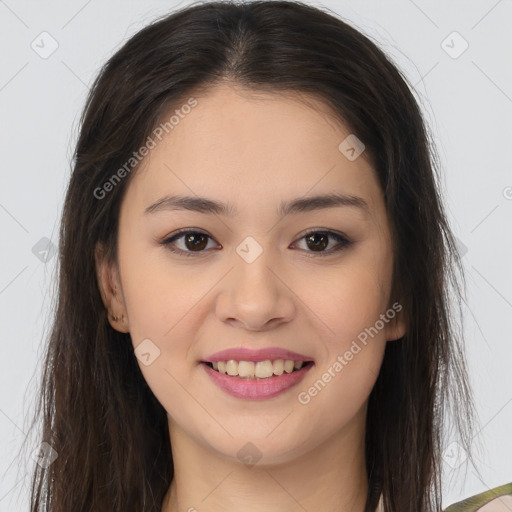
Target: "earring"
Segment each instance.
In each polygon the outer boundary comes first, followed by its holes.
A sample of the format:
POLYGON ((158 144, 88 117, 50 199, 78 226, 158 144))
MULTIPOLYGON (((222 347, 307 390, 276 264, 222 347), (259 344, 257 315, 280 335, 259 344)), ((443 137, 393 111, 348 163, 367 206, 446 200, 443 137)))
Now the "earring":
POLYGON ((112 313, 111 316, 111 318, 116 322, 120 320, 122 321, 124 318, 124 313, 120 318, 116 316, 115 317, 112 313))

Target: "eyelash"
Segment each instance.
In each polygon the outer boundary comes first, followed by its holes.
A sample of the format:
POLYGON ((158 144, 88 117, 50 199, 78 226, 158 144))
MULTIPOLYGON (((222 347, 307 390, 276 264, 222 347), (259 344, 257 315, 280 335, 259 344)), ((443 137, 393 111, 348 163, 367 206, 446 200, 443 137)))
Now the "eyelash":
MULTIPOLYGON (((335 239, 339 244, 335 248, 328 251, 321 251, 317 252, 313 251, 305 251, 314 254, 307 257, 326 257, 342 250, 350 246, 353 242, 346 237, 333 231, 325 230, 311 230, 302 236, 299 241, 304 239, 313 234, 325 234, 335 239)), ((207 251, 206 250, 198 251, 186 251, 179 249, 173 248, 171 243, 187 234, 199 234, 204 235, 211 239, 213 239, 208 234, 197 230, 184 229, 177 232, 171 236, 159 242, 162 245, 172 252, 187 257, 196 257, 207 251)))

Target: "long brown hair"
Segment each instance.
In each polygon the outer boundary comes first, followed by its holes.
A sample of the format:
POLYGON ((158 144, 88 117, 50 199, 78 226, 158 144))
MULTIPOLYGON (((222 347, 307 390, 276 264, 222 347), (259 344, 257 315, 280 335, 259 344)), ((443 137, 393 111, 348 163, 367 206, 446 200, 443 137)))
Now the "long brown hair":
POLYGON ((31 493, 31 512, 110 511, 159 512, 174 474, 166 412, 148 387, 137 363, 129 335, 111 329, 98 287, 94 255, 96 244, 103 243, 110 263, 117 260, 118 213, 124 193, 137 169, 136 164, 103 195, 97 192, 131 158, 170 111, 186 103, 187 99, 226 80, 257 92, 300 92, 320 98, 365 146, 373 160, 390 219, 395 254, 392 297, 399 300, 407 315, 407 335, 387 345, 382 368, 369 399, 366 430, 366 460, 369 483, 367 510, 373 510, 381 492, 386 512, 428 512, 441 510, 441 454, 448 411, 454 410, 459 443, 469 454, 473 409, 461 340, 454 323, 452 306, 461 302, 464 275, 455 240, 447 222, 437 181, 440 164, 419 107, 405 77, 374 42, 333 14, 298 1, 272 1, 195 3, 153 22, 126 42, 103 66, 90 91, 80 122, 80 131, 62 216, 59 245, 58 290, 35 416, 42 414, 41 441, 47 442, 58 455, 49 466, 35 465, 31 493))

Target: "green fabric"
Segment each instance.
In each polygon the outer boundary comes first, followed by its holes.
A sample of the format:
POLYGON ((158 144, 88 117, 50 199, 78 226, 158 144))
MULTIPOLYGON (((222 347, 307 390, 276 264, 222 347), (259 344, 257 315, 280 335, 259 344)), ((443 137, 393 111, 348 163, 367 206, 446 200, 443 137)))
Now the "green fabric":
POLYGON ((505 495, 512 495, 512 482, 481 493, 454 504, 445 509, 445 512, 475 512, 492 500, 505 495))

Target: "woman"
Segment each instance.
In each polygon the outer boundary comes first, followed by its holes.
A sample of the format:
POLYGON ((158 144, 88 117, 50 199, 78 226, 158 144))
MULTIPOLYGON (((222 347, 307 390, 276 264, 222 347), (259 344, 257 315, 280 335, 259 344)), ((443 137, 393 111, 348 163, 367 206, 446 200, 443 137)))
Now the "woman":
POLYGON ((31 511, 89 511, 300 510, 414 512, 441 511, 441 437, 447 412, 454 411, 459 444, 471 460, 472 406, 462 349, 450 316, 449 286, 461 294, 455 270, 462 270, 437 188, 433 152, 418 106, 402 74, 370 40, 335 16, 296 1, 264 1, 249 3, 203 3, 172 13, 135 34, 106 64, 92 87, 83 115, 61 226, 59 294, 41 393, 47 460, 35 468, 31 511))

